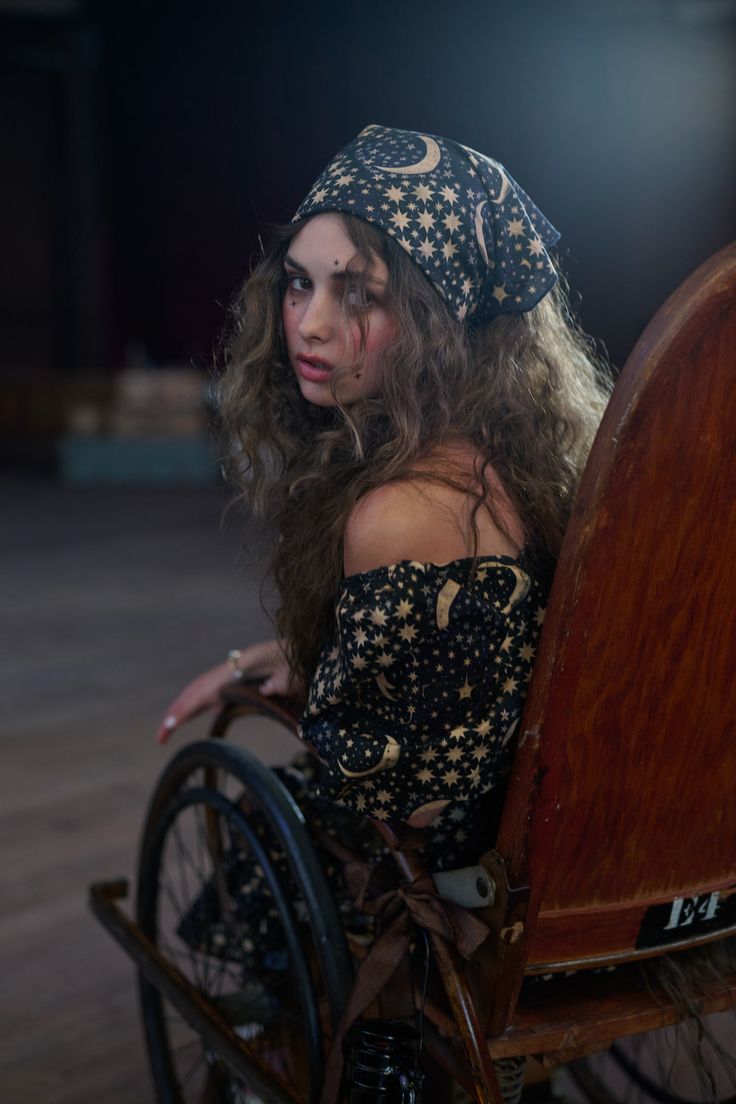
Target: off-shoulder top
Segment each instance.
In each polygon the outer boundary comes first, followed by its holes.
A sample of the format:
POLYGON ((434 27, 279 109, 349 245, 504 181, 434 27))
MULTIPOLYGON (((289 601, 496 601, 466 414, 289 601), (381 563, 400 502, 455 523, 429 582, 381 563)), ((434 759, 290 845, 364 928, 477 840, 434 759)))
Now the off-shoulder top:
POLYGON ((506 556, 480 557, 471 580, 472 559, 464 558, 441 564, 404 561, 346 577, 338 600, 334 634, 321 655, 299 726, 300 736, 314 748, 323 764, 320 792, 326 799, 365 815, 381 819, 404 819, 427 806, 444 810, 435 825, 441 832, 466 816, 457 807, 475 803, 507 775, 546 602, 546 588, 532 576, 523 553, 517 560, 506 556))

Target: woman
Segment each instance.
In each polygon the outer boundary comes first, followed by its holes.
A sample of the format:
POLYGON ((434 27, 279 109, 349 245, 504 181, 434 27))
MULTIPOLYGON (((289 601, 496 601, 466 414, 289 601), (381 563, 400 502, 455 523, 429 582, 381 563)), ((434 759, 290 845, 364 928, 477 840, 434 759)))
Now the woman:
MULTIPOLYGON (((219 393, 225 442, 238 445, 230 472, 254 511, 270 522, 277 537, 271 565, 279 593, 278 639, 238 651, 191 683, 170 706, 157 736, 163 743, 182 722, 217 702, 220 690, 234 677, 259 677, 263 694, 292 694, 303 708, 299 732, 321 763, 319 788, 330 807, 429 828, 428 860, 435 868, 472 862, 488 846, 513 748, 547 592, 578 479, 607 397, 610 382, 590 343, 573 324, 549 249, 560 236, 501 165, 457 143, 423 134, 370 125, 330 163, 246 283, 236 309, 219 393)), ((302 761, 300 798, 308 809, 314 787, 308 763, 302 761)))

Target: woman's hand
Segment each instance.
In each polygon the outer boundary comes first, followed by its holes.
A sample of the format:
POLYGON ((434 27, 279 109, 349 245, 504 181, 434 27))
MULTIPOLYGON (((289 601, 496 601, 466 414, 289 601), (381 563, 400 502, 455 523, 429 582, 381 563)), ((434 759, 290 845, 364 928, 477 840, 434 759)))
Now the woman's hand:
MULTIPOLYGON (((186 721, 218 704, 220 693, 225 686, 233 680, 233 669, 226 661, 201 674, 186 686, 170 704, 156 735, 156 742, 164 744, 174 730, 186 721)), ((290 694, 289 665, 283 650, 283 641, 269 640, 252 645, 241 652, 237 665, 247 679, 263 678, 258 690, 265 695, 280 694, 290 694)))

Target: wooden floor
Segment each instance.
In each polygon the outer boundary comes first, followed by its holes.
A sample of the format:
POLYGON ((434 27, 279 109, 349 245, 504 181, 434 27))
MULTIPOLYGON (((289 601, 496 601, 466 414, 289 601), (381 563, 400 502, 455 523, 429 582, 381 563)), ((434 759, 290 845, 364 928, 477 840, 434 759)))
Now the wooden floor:
MULTIPOLYGON (((154 780, 172 753, 153 744, 154 729, 168 701, 192 675, 221 659, 230 647, 272 635, 253 582, 257 573, 239 561, 240 542, 249 536, 242 522, 219 528, 223 502, 218 489, 96 490, 17 481, 2 484, 3 530, 0 552, 3 694, 1 717, 3 854, 0 927, 0 1104, 153 1104, 138 1021, 133 968, 87 910, 86 893, 89 882, 133 873, 139 829, 154 780)), ((266 725, 249 730, 249 744, 267 761, 283 760, 293 748, 289 737, 266 725)), ((621 1100, 646 1100, 623 1084, 605 1056, 598 1066, 621 1100)), ((717 1027, 723 1045, 736 1054, 736 1033, 732 1017, 719 1017, 717 1027)), ((702 1100, 685 1062, 671 1084, 702 1100)), ((649 1059, 650 1069, 675 1062, 670 1038, 663 1039, 662 1059, 649 1059)), ((178 737, 177 746, 205 732, 201 719, 178 737)), ((563 1077, 566 1098, 583 1100, 563 1077)))
MULTIPOLYGON (((238 566, 239 546, 234 524, 220 532, 221 497, 218 490, 89 490, 27 482, 3 484, 3 535, 0 553, 3 671, 1 828, 3 845, 0 933, 0 1101, 4 1104, 145 1104, 152 1099, 138 1022, 132 966, 86 909, 86 888, 91 881, 133 873, 138 836, 148 795, 172 751, 153 744, 154 729, 168 701, 192 675, 222 658, 230 647, 272 634, 255 589, 238 566)), ((252 735, 257 749, 266 759, 284 759, 293 740, 265 725, 252 735)), ((201 719, 178 737, 178 745, 205 732, 201 719)))

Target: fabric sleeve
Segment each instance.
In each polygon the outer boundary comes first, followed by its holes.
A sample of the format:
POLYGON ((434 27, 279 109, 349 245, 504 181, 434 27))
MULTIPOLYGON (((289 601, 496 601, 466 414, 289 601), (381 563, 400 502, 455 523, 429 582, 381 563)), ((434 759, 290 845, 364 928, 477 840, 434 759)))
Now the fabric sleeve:
MULTIPOLYGON (((408 562, 347 578, 338 606, 335 638, 324 652, 310 688, 309 702, 300 724, 300 735, 314 747, 324 766, 321 790, 324 796, 363 814, 383 819, 406 819, 417 810, 478 796, 494 786, 504 765, 504 748, 523 701, 524 679, 517 670, 516 636, 508 614, 523 605, 529 592, 530 577, 516 566, 500 563, 480 570, 472 586, 465 581, 466 564, 449 567, 408 562), (507 659, 515 658, 510 672, 507 659)), ((517 617, 516 629, 526 632, 526 621, 517 617)))

